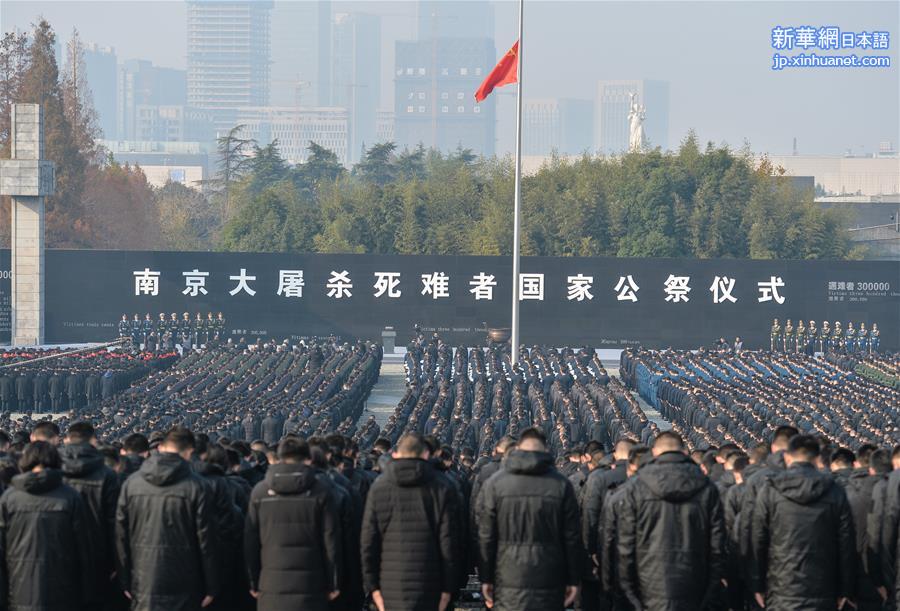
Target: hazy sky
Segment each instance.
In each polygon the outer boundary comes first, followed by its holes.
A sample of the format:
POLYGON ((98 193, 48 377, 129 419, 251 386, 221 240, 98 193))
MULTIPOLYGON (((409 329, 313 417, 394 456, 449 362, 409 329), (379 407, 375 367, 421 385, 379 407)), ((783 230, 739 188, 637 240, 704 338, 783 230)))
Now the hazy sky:
MULTIPOLYGON (((876 151, 879 141, 888 140, 900 147, 900 39, 900 2, 828 1, 769 2, 765 1, 566 1, 526 0, 525 51, 525 98, 567 97, 593 99, 600 79, 655 78, 670 82, 669 144, 673 146, 692 128, 703 141, 725 142, 738 149, 746 139, 755 152, 789 153, 795 136, 802 154, 840 154, 850 147, 857 153, 876 151), (891 68, 808 68, 773 71, 770 29, 774 26, 836 26, 843 30, 890 31, 890 50, 876 52, 892 57, 891 68)), ((0 21, 3 31, 27 27, 39 15, 45 16, 64 39, 77 26, 84 40, 115 47, 120 60, 142 57, 162 66, 185 67, 186 9, 184 2, 138 1, 101 2, 76 0, 0 0, 0 21)), ((411 1, 333 1, 333 12, 362 11, 382 15, 382 106, 392 108, 393 41, 415 37, 415 2, 411 1)), ((516 2, 500 1, 495 2, 496 47, 502 54, 516 38, 516 2)), ((505 89, 498 107, 498 152, 512 148, 514 124, 514 88, 505 89)))

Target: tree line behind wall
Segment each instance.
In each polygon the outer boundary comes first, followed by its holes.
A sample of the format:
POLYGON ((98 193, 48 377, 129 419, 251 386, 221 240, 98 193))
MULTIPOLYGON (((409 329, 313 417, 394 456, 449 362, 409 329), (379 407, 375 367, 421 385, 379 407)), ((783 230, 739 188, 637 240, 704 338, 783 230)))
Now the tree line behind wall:
MULTIPOLYGON (((291 166, 281 157, 277 142, 262 146, 242 137, 240 125, 219 139, 216 175, 198 191, 177 183, 151 188, 139 167, 118 164, 96 144, 101 136, 83 69, 83 50, 76 30, 67 46, 66 70, 60 72, 53 53, 55 33, 42 19, 29 36, 7 32, 0 46, 0 156, 8 156, 11 102, 41 102, 45 111, 45 155, 56 162, 57 192, 47 202, 47 243, 49 247, 172 250, 216 250, 293 252, 510 255, 512 246, 513 161, 509 158, 482 158, 463 148, 448 154, 421 148, 400 151, 393 143, 376 144, 348 171, 332 152, 310 142, 308 162, 291 166)), ((798 191, 778 167, 755 161, 749 151, 708 144, 704 149, 690 133, 675 152, 656 151, 610 158, 586 155, 571 162, 554 157, 523 182, 522 251, 525 255, 566 256, 782 258, 855 258, 863 254, 852 248, 840 213, 815 206, 812 192, 798 191)), ((0 243, 9 244, 9 201, 5 197, 0 210, 0 243)))

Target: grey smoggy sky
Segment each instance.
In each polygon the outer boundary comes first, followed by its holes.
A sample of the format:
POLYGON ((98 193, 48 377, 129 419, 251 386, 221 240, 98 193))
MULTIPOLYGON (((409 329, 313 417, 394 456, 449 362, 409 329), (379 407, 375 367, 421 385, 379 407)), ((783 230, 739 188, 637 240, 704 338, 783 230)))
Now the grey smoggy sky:
MULTIPOLYGON (((673 147, 693 128, 702 142, 710 141, 740 148, 747 141, 754 153, 790 154, 795 136, 800 154, 840 155, 850 148, 856 154, 875 152, 882 140, 900 147, 900 2, 834 1, 573 1, 525 0, 524 85, 525 98, 595 98, 598 79, 661 79, 670 83, 669 146, 673 147), (773 26, 836 26, 843 30, 890 31, 889 50, 856 52, 891 56, 891 68, 799 68, 773 71, 770 31, 773 26)), ((136 58, 152 60, 157 66, 186 67, 186 3, 179 1, 0 0, 0 24, 5 32, 17 27, 25 29, 41 15, 48 19, 64 43, 75 26, 86 41, 115 47, 119 61, 136 58)), ((416 37, 415 1, 332 1, 333 13, 360 11, 382 16, 382 108, 392 108, 394 41, 416 37)), ((498 90, 498 153, 510 152, 514 144, 515 86, 498 90)), ((499 56, 514 42, 517 29, 517 2, 498 0, 495 5, 495 42, 499 56)))

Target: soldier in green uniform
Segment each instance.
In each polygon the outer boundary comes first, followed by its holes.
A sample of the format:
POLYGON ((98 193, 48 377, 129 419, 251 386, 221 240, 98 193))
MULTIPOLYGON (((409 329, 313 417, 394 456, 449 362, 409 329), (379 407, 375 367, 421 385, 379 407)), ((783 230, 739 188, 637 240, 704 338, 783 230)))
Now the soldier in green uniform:
POLYGON ((798 325, 796 329, 796 341, 795 352, 799 353, 805 351, 806 347, 807 337, 807 330, 805 326, 804 321, 802 319, 798 321, 798 325))
POLYGON ((832 351, 841 351, 844 346, 844 333, 840 321, 836 321, 832 333, 832 351))
POLYGON ((864 352, 868 351, 869 344, 868 331, 864 322, 861 322, 857 334, 858 341, 857 342, 859 351, 864 352))
POLYGON ((118 327, 118 337, 121 338, 130 337, 131 326, 127 314, 123 314, 122 318, 119 322, 118 327))
POLYGON ((202 335, 204 327, 204 321, 200 312, 197 312, 193 325, 193 335, 195 344, 198 349, 202 347, 203 345, 202 335))
POLYGON ((179 325, 179 337, 183 352, 188 351, 193 347, 193 342, 192 323, 188 312, 184 312, 179 325))
POLYGON ((853 325, 852 321, 848 323, 847 328, 845 332, 845 345, 847 352, 851 353, 856 351, 856 332, 853 325))
POLYGON ((784 352, 787 353, 792 352, 793 348, 794 336, 794 327, 792 322, 789 318, 786 322, 784 330, 784 352))
POLYGON ((205 324, 205 343, 211 346, 214 334, 215 322, 213 313, 209 312, 206 319, 205 324))
POLYGON ((225 336, 225 319, 223 313, 219 312, 215 321, 214 334, 215 342, 218 343, 223 341, 225 336))
POLYGON ((828 352, 831 346, 831 330, 828 321, 823 321, 823 325, 820 332, 819 339, 819 351, 823 353, 823 354, 828 352))
POLYGON ((151 335, 154 336, 154 324, 150 314, 146 313, 143 321, 142 322, 142 334, 145 350, 152 351, 156 349, 156 339, 153 337, 153 346, 151 349, 151 335))
POLYGON ((880 341, 880 331, 878 327, 877 323, 873 323, 872 328, 870 332, 870 352, 877 352, 879 347, 880 341))
POLYGON ((808 338, 807 353, 812 355, 816 352, 816 348, 818 340, 818 335, 819 331, 814 320, 810 320, 808 330, 808 338))
POLYGON ((780 343, 782 335, 782 329, 779 322, 777 318, 772 321, 773 323, 770 332, 770 349, 772 352, 776 352, 776 348, 780 343))

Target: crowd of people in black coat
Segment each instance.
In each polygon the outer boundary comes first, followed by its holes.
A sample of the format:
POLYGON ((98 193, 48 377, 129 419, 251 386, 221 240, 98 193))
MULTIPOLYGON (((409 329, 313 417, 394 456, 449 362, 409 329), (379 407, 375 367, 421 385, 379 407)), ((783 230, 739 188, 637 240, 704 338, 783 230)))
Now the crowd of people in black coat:
POLYGON ((620 370, 623 380, 653 406, 695 447, 717 446, 732 442, 745 451, 766 440, 780 424, 796 426, 804 433, 823 437, 836 445, 855 449, 865 444, 888 447, 900 444, 900 389, 856 372, 856 360, 821 359, 799 354, 744 352, 739 355, 681 351, 645 351, 627 350, 622 353, 620 370))
POLYGON ((188 355, 173 368, 150 376, 124 394, 116 409, 82 410, 80 421, 44 422, 0 437, 0 598, 10 609, 261 610, 431 610, 480 603, 501 611, 594 610, 896 609, 900 590, 900 447, 892 451, 897 395, 830 362, 794 355, 744 353, 738 356, 632 351, 623 354, 619 382, 589 349, 521 349, 516 366, 505 349, 452 349, 438 338, 418 337, 407 349, 408 390, 383 428, 371 420, 356 426, 381 364, 380 349, 364 344, 222 346, 188 355), (669 417, 673 431, 647 418, 629 386, 669 417), (815 398, 805 410, 793 402, 805 392, 815 398), (841 433, 851 417, 858 436, 841 433), (476 593, 468 586, 472 574, 481 582, 476 593))
POLYGON ((61 349, 17 349, 0 354, 0 410, 7 415, 12 412, 59 413, 96 406, 129 387, 132 383, 154 371, 167 368, 177 359, 177 352, 129 352, 102 349, 65 353, 61 349))

